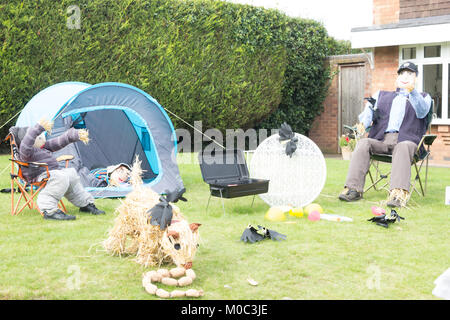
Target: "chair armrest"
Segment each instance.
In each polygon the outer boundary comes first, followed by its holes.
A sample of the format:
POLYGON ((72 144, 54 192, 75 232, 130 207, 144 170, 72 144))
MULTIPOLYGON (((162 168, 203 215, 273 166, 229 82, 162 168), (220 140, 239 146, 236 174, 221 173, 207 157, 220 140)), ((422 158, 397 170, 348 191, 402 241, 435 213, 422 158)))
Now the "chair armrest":
MULTIPOLYGON (((44 167, 47 175, 47 178, 44 179, 49 179, 50 177, 50 175, 48 165, 47 163, 31 162, 22 161, 14 159, 8 159, 11 161, 16 164, 20 167, 22 166, 25 167, 29 167, 33 168, 44 167)), ((28 180, 26 179, 22 176, 21 169, 19 169, 19 171, 17 175, 13 173, 11 173, 11 178, 18 177, 26 181, 28 180)))
POLYGON ((31 162, 22 161, 14 159, 8 159, 11 161, 18 164, 19 165, 27 167, 48 167, 48 165, 47 163, 31 162))
POLYGON ((428 134, 423 136, 424 144, 428 146, 432 144, 437 137, 437 135, 433 134, 428 134))
POLYGON ((66 161, 71 160, 75 157, 72 155, 62 155, 58 157, 55 159, 59 162, 62 161, 66 161))
POLYGON ((420 141, 418 145, 415 153, 418 155, 420 155, 420 150, 423 145, 430 146, 431 146, 434 141, 437 137, 437 135, 431 134, 427 134, 423 135, 421 140, 420 141))
POLYGON ((75 157, 72 155, 62 155, 56 158, 56 159, 58 162, 65 161, 65 168, 68 168, 69 162, 69 161, 73 159, 75 157))

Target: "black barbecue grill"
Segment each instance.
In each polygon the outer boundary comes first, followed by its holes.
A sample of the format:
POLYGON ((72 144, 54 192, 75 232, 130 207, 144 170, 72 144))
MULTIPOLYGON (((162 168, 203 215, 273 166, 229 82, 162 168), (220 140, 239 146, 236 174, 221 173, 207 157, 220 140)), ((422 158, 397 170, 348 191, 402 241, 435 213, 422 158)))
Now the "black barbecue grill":
POLYGON ((256 194, 267 193, 268 189, 269 180, 250 178, 243 151, 241 150, 220 150, 219 152, 203 153, 199 153, 199 159, 200 167, 203 179, 210 187, 210 195, 206 209, 208 208, 211 196, 220 197, 222 201, 223 210, 225 214, 223 198, 232 198, 253 195, 252 205, 256 194))

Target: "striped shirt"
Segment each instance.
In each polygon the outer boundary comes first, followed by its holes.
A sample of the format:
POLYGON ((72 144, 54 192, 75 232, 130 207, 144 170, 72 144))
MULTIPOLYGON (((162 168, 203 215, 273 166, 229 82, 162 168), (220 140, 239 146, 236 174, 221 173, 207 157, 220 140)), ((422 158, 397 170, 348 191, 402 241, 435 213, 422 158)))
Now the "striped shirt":
MULTIPOLYGON (((55 138, 46 141, 42 148, 37 148, 33 146, 36 139, 45 130, 39 123, 34 126, 29 128, 21 142, 19 148, 19 156, 21 161, 32 162, 47 163, 49 170, 55 170, 60 168, 55 156, 53 155, 53 151, 57 151, 74 142, 79 141, 78 130, 71 128, 61 135, 55 138)), ((29 181, 34 181, 41 173, 45 172, 45 167, 34 168, 24 167, 23 169, 23 176, 29 181)))

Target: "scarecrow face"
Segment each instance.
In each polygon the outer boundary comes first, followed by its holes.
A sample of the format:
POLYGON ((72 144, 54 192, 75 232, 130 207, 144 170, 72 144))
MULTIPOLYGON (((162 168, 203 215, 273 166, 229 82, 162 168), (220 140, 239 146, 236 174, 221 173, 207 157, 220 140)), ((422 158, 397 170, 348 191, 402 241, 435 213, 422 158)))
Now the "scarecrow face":
POLYGON ((404 89, 411 89, 410 92, 415 87, 416 81, 416 73, 408 70, 404 70, 399 73, 397 78, 396 83, 397 88, 404 89))
POLYGON ((111 183, 111 184, 116 185, 118 185, 127 181, 130 175, 130 170, 124 166, 120 166, 120 167, 116 169, 112 172, 110 177, 111 183))
POLYGON ((34 145, 35 148, 42 148, 44 145, 46 141, 45 132, 41 133, 36 139, 34 145))

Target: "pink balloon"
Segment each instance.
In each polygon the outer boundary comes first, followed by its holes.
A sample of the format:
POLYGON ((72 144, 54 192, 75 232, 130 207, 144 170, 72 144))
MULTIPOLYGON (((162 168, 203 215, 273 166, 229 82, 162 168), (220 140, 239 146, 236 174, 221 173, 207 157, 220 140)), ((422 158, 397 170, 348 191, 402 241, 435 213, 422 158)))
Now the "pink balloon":
POLYGON ((308 219, 311 221, 316 221, 320 220, 320 214, 319 212, 314 210, 315 211, 310 212, 308 216, 308 219))
POLYGON ((371 207, 372 214, 377 215, 375 216, 379 216, 386 213, 384 209, 380 207, 374 206, 371 207))

